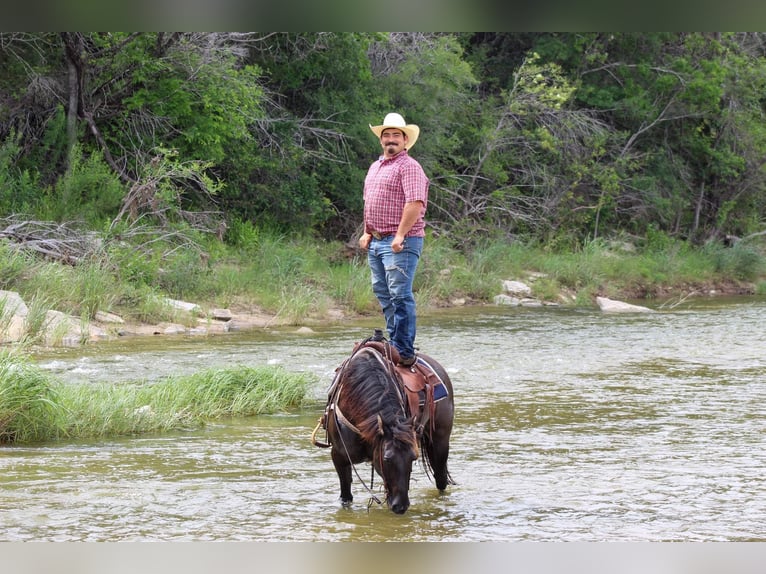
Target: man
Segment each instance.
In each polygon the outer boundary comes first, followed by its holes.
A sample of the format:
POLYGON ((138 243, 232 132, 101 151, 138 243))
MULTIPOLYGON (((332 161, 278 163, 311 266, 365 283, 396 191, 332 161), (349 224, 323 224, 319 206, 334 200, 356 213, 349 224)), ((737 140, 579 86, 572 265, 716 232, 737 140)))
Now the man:
POLYGON ((420 129, 417 125, 406 123, 402 116, 396 113, 389 113, 381 125, 369 127, 379 139, 383 152, 382 156, 370 166, 364 183, 364 232, 359 241, 359 246, 368 252, 368 260, 371 271, 372 289, 382 308, 390 340, 401 356, 400 365, 410 366, 415 362, 416 308, 412 287, 415 273, 423 246, 425 221, 424 217, 427 205, 429 182, 421 166, 408 152, 417 141, 420 129))

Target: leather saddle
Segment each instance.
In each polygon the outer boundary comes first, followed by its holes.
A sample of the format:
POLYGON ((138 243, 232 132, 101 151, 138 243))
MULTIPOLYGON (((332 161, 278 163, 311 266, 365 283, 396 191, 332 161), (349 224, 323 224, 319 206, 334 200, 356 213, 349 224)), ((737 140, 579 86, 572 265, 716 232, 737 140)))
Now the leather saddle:
POLYGON ((409 366, 399 366, 399 352, 387 341, 368 340, 360 343, 355 347, 354 352, 363 347, 371 347, 380 353, 383 358, 389 361, 398 381, 405 393, 408 414, 414 418, 418 434, 421 434, 427 423, 432 422, 437 400, 446 397, 446 388, 442 380, 429 363, 422 356, 418 356, 416 362, 409 366))

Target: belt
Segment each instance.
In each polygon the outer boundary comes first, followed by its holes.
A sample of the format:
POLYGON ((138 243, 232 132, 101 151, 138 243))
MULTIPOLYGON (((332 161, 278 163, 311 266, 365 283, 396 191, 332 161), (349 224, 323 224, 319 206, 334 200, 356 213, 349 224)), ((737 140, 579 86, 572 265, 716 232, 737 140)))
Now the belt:
POLYGON ((382 234, 378 232, 373 231, 371 234, 375 239, 379 240, 385 237, 388 237, 393 235, 395 235, 391 233, 387 234, 382 234))

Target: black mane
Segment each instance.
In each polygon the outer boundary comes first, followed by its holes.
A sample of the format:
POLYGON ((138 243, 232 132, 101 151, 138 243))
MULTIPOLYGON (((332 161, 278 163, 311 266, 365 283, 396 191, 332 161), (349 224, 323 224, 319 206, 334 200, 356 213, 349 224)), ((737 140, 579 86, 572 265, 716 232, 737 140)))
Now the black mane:
POLYGON ((397 382, 385 363, 385 359, 372 348, 363 348, 354 355, 345 366, 342 379, 342 391, 339 399, 341 408, 344 414, 359 430, 361 435, 367 440, 373 441, 379 430, 378 415, 381 419, 384 433, 391 433, 397 438, 403 430, 406 435, 412 435, 412 425, 405 415, 403 398, 400 394, 397 382))

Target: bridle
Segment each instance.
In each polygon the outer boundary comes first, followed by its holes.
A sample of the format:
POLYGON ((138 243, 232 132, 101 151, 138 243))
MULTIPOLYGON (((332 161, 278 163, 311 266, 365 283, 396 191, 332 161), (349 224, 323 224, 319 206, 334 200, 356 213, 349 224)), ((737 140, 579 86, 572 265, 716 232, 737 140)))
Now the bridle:
MULTIPOLYGON (((338 435, 349 463, 360 483, 370 495, 370 499, 367 506, 368 510, 374 502, 380 505, 382 502, 375 494, 372 489, 375 471, 374 465, 371 465, 371 474, 370 483, 369 487, 357 470, 356 465, 353 463, 342 433, 339 428, 338 435)), ((361 436, 359 430, 344 417, 337 407, 333 410, 336 427, 342 424, 340 418, 341 417, 350 430, 353 430, 357 435, 361 436)), ((377 449, 380 454, 380 460, 379 462, 382 473, 382 465, 383 459, 382 450, 379 446, 377 449)), ((336 395, 340 396, 340 387, 336 395)))

